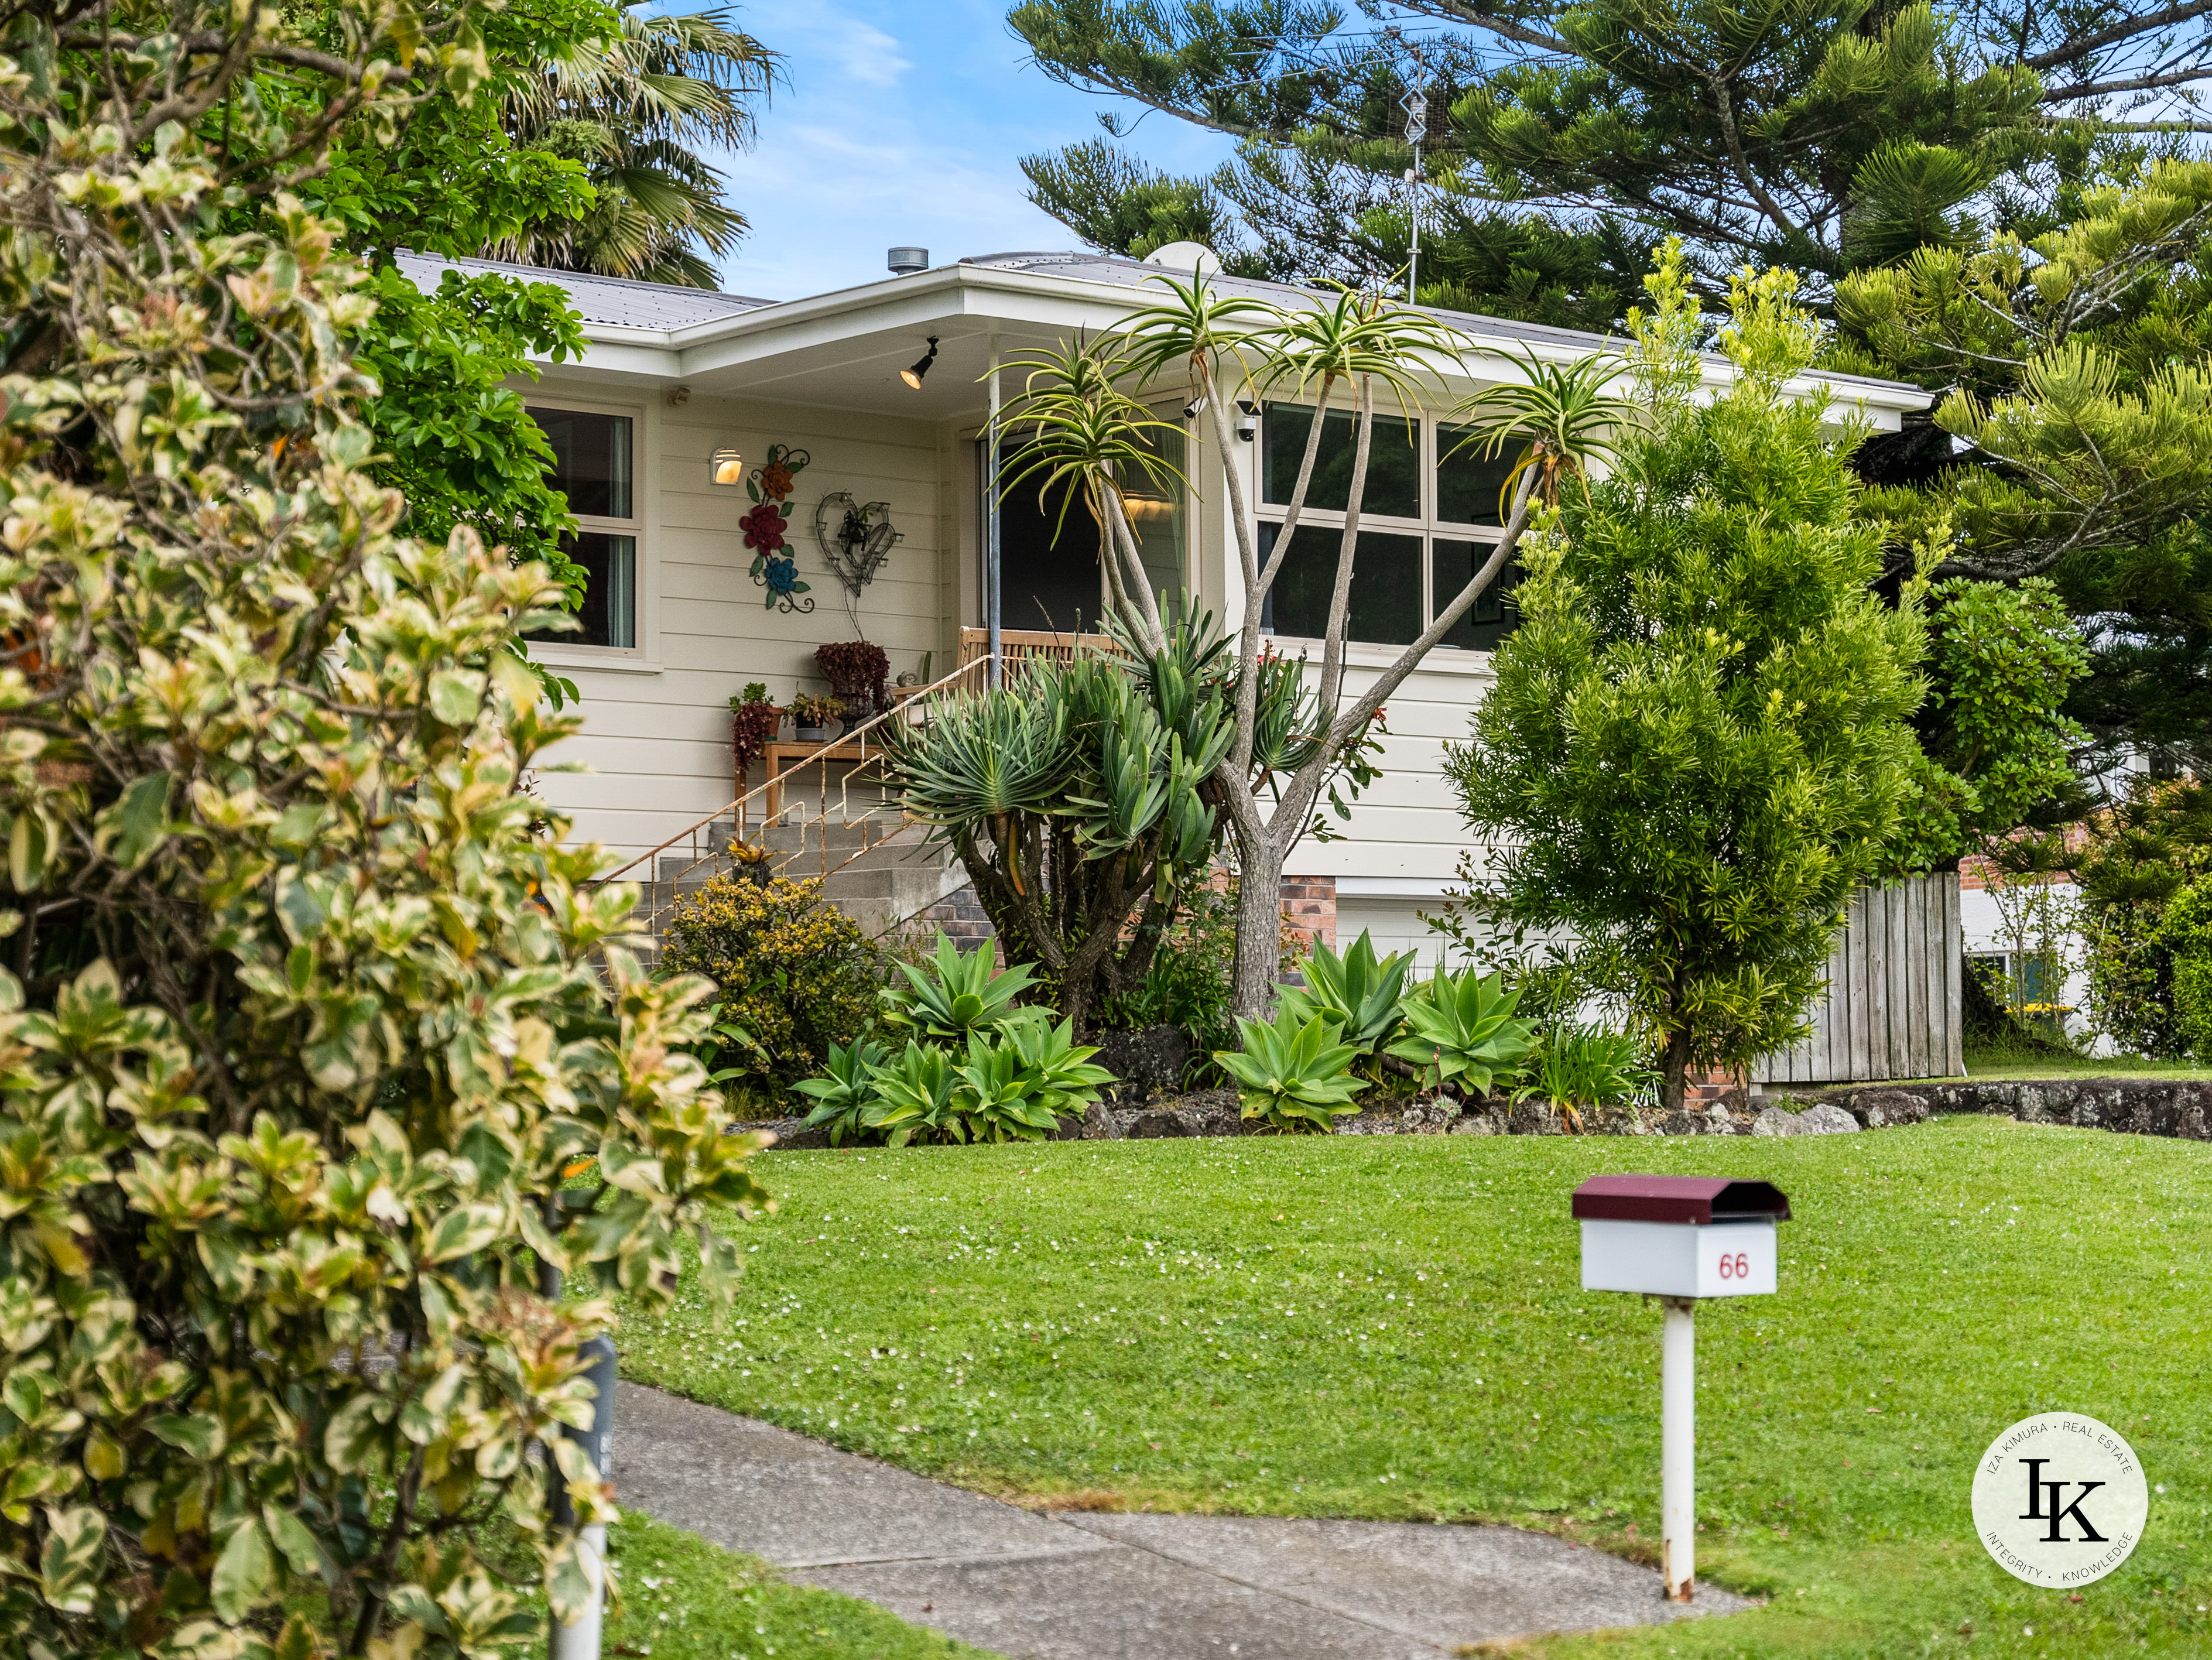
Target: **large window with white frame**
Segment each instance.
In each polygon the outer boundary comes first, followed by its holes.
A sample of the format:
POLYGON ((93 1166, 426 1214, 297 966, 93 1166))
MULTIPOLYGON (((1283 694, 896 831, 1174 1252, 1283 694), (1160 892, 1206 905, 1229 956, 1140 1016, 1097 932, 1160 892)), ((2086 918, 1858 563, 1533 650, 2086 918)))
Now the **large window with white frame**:
POLYGON ((583 606, 576 615, 582 629, 538 635, 548 643, 631 649, 637 645, 638 548, 641 524, 635 469, 637 422, 629 413, 532 405, 527 411, 544 432, 555 458, 547 482, 565 495, 579 530, 562 544, 569 558, 586 570, 588 577, 583 606))
MULTIPOLYGON (((1502 490, 1515 457, 1511 448, 1490 458, 1468 428, 1419 415, 1409 417, 1386 405, 1375 416, 1349 605, 1347 637, 1354 642, 1395 647, 1412 642, 1486 562, 1503 534, 1502 490)), ((1357 432, 1352 410, 1327 410, 1311 482, 1292 544, 1263 608, 1263 625, 1279 635, 1320 638, 1325 632, 1347 509, 1357 432)), ((1261 413, 1257 514, 1263 560, 1272 556, 1314 427, 1310 406, 1269 403, 1261 413)), ((1518 619, 1510 594, 1519 569, 1510 565, 1443 638, 1443 645, 1472 650, 1492 649, 1518 619)))

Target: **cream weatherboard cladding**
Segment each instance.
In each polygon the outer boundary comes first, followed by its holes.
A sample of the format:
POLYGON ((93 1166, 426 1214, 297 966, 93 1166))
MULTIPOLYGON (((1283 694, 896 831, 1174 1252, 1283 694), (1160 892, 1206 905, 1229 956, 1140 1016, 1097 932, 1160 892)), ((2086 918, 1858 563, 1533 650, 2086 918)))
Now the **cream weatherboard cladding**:
MULTIPOLYGON (((776 702, 823 687, 811 660, 815 646, 854 636, 843 593, 812 542, 813 508, 830 491, 886 502, 902 539, 858 604, 859 633, 885 648, 896 676, 931 654, 940 674, 956 661, 961 627, 981 624, 983 522, 977 443, 988 363, 1118 325, 1159 268, 1088 254, 1006 254, 784 303, 471 262, 458 265, 562 283, 575 300, 589 345, 581 362, 544 366, 541 381, 515 386, 530 404, 634 413, 637 526, 635 644, 629 649, 550 644, 537 654, 574 680, 583 698, 584 731, 552 754, 535 787, 586 836, 635 855, 684 831, 732 800, 727 701, 748 682, 763 681, 776 702), (708 483, 708 457, 727 444, 757 467, 772 442, 810 452, 789 505, 793 550, 816 609, 799 616, 764 607, 738 522, 750 504, 745 491, 708 483), (897 381, 933 334, 941 350, 921 389, 897 381)), ((1471 844, 1440 763, 1491 683, 1487 652, 1439 648, 1390 700, 1381 778, 1353 810, 1339 841, 1304 844, 1289 870, 1335 882, 1340 938, 1370 927, 1383 948, 1436 950, 1416 911, 1438 899, 1471 844)), ((1259 503, 1256 442, 1217 453, 1210 420, 1191 426, 1186 563, 1201 605, 1233 625, 1243 599, 1220 467, 1239 468, 1248 502, 1259 503)), ((1442 404, 1512 370, 1483 351, 1526 349, 1557 361, 1603 348, 1596 336, 1453 315, 1472 344, 1442 404)), ((1891 431, 1927 398, 1916 388, 1840 377, 1830 388, 1832 405, 1891 431)), ((1354 644, 1347 653, 1351 690, 1393 660, 1395 648, 1354 644)), ((1222 278, 1219 286, 1297 305, 1313 296, 1278 286, 1222 278)), ((407 256, 401 263, 417 283, 434 287, 441 263, 407 256)), ((1715 361, 1705 379, 1717 387, 1727 370, 1715 361)), ((1422 521, 1444 530, 1425 500, 1422 521)))

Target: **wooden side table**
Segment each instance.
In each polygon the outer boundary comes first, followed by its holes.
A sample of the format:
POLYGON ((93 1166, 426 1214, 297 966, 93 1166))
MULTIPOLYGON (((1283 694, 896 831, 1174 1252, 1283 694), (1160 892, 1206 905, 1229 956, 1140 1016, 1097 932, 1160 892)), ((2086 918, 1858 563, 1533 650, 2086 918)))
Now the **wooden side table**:
POLYGON ((770 825, 779 822, 781 815, 781 776, 793 767, 818 760, 858 763, 881 757, 884 752, 882 745, 864 741, 849 743, 839 739, 824 742, 770 742, 762 751, 765 766, 767 821, 770 825))

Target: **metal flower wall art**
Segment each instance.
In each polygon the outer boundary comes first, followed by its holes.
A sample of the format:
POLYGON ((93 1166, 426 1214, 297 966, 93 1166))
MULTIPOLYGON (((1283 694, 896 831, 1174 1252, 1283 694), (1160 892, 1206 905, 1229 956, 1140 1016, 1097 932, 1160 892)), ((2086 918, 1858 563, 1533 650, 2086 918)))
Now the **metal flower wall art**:
POLYGON ((766 590, 765 608, 804 614, 815 610, 808 585, 798 578, 795 558, 789 550, 787 538, 789 524, 784 508, 794 487, 795 476, 811 460, 806 450, 774 444, 768 448, 766 464, 748 476, 747 489, 754 507, 739 520, 745 546, 756 552, 749 572, 754 582, 766 590))

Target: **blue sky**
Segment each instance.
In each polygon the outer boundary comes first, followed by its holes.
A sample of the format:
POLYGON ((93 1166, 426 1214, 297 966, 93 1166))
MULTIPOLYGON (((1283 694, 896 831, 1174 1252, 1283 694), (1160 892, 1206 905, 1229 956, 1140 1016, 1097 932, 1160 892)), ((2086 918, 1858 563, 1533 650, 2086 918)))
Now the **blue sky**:
MULTIPOLYGON (((1050 80, 1031 65, 1003 17, 1009 0, 785 0, 779 6, 740 5, 737 23, 787 57, 790 81, 763 112, 759 143, 751 153, 723 158, 735 202, 754 228, 723 271, 726 289, 774 300, 798 298, 884 277, 885 250, 896 244, 927 246, 933 265, 994 252, 1073 247, 1073 234, 1025 201, 1018 156, 1098 135, 1096 116, 1109 103, 1050 80)), ((1206 169, 1231 153, 1230 141, 1156 114, 1136 129, 1132 146, 1156 165, 1184 173, 1206 169)))

